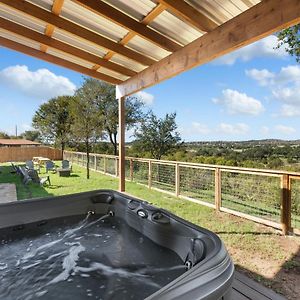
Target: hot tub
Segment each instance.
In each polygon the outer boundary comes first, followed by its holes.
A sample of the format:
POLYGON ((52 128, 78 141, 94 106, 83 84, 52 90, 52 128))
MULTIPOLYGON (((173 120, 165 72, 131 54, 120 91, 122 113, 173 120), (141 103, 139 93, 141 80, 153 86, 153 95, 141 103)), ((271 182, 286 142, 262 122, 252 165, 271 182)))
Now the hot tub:
POLYGON ((0 300, 59 299, 158 299, 162 300, 173 299, 193 300, 198 299, 229 299, 234 270, 233 264, 222 242, 214 233, 185 221, 166 211, 134 198, 111 190, 100 190, 83 193, 0 204, 0 300))

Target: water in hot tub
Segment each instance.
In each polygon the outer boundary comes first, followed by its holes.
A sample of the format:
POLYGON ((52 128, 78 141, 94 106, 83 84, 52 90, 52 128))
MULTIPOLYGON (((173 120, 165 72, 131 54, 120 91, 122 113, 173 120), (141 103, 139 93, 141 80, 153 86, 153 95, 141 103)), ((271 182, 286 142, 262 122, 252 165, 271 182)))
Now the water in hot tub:
POLYGON ((185 271, 182 260, 173 252, 156 244, 127 225, 119 218, 107 216, 101 217, 88 215, 85 219, 80 221, 78 217, 58 220, 42 226, 35 226, 30 230, 22 230, 14 232, 8 236, 6 231, 0 232, 0 300, 60 299, 144 299, 180 275, 185 271))

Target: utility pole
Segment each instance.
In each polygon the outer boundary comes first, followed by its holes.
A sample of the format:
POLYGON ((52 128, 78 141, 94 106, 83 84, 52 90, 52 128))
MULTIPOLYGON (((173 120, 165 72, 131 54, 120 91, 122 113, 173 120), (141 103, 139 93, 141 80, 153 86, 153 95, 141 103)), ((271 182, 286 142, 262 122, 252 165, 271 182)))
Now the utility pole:
POLYGON ((17 124, 15 127, 15 133, 16 139, 18 137, 17 124))

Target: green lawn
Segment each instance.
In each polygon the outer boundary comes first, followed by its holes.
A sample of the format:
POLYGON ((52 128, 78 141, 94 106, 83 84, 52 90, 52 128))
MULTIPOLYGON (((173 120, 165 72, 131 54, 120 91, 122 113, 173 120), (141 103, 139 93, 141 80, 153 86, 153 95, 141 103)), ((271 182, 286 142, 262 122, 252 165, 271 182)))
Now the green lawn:
MULTIPOLYGON (((212 209, 198 204, 177 198, 154 190, 150 190, 146 187, 132 182, 126 182, 126 191, 130 194, 164 208, 187 220, 198 225, 209 229, 217 233, 224 242, 230 253, 235 263, 244 270, 249 270, 255 279, 260 279, 268 285, 275 286, 277 290, 284 290, 280 283, 282 278, 279 275, 283 270, 286 278, 287 271, 291 272, 291 266, 297 268, 300 266, 299 257, 300 242, 298 237, 290 237, 288 248, 286 245, 286 238, 281 236, 274 230, 264 226, 224 213, 219 213, 212 209)), ((91 171, 91 178, 87 181, 85 169, 79 166, 73 165, 73 172, 71 177, 60 177, 56 174, 49 173, 51 181, 51 186, 40 187, 38 184, 31 183, 26 186, 23 185, 18 175, 11 173, 12 169, 9 165, 1 165, 0 183, 11 182, 15 183, 17 188, 17 195, 19 200, 31 198, 54 196, 86 191, 100 189, 117 189, 118 185, 118 181, 116 178, 91 171)), ((45 176, 44 170, 42 169, 40 176, 45 176)))

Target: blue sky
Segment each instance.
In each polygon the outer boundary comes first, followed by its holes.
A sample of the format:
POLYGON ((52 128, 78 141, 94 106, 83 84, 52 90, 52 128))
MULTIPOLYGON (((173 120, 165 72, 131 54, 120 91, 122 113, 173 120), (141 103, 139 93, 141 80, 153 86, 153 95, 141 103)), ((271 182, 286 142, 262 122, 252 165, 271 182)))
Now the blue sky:
MULTIPOLYGON (((139 94, 144 100, 148 108, 152 108, 157 115, 162 116, 167 113, 176 111, 178 127, 182 137, 186 141, 201 140, 242 140, 267 138, 298 139, 300 108, 300 67, 293 58, 287 55, 283 49, 273 50, 277 40, 273 35, 262 40, 205 65, 200 66, 153 87, 147 89, 139 94)), ((52 97, 63 94, 72 94, 82 81, 82 75, 71 71, 4 48, 0 48, 0 103, 1 109, 0 130, 13 133, 16 124, 21 132, 30 128, 32 116, 40 104, 52 97)))

